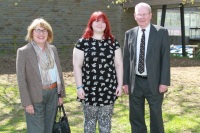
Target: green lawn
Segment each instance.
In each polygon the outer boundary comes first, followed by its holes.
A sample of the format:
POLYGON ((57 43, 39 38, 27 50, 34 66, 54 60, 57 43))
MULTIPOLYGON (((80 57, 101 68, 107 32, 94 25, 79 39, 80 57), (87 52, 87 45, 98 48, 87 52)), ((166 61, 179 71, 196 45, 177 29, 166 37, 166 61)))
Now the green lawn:
MULTIPOLYGON (((165 133, 200 133, 200 98, 199 96, 200 92, 200 88, 191 87, 187 88, 181 87, 171 88, 165 96, 163 107, 163 114, 165 129, 165 133)), ((26 133, 26 126, 25 121, 24 112, 21 106, 19 97, 19 93, 16 85, 10 85, 0 84, 0 133, 26 133)), ((79 102, 76 101, 76 90, 72 85, 68 85, 67 89, 67 97, 64 99, 65 103, 64 105, 67 113, 72 133, 83 133, 83 117, 82 108, 79 102)), ((112 133, 130 133, 129 115, 128 96, 124 95, 118 99, 115 105, 114 114, 112 120, 112 133)), ((148 126, 149 131, 149 112, 147 107, 146 110, 146 122, 148 126)))

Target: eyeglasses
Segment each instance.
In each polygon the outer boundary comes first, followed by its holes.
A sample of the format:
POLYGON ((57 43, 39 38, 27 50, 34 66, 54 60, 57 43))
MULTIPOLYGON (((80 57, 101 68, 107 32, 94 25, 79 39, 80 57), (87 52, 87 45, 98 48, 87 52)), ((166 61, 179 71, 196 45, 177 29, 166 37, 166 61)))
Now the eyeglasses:
POLYGON ((42 29, 34 29, 34 30, 37 34, 44 33, 42 34, 47 34, 49 32, 45 29, 41 30, 42 29))
POLYGON ((149 15, 151 13, 148 13, 144 14, 135 14, 139 17, 145 17, 149 15))

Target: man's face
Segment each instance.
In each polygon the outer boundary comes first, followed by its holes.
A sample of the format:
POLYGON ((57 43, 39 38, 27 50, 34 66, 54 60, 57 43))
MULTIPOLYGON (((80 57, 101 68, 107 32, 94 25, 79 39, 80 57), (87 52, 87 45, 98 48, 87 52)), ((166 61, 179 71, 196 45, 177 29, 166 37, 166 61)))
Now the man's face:
POLYGON ((150 13, 149 9, 146 7, 142 6, 138 8, 138 11, 137 9, 134 15, 135 19, 139 26, 143 29, 147 27, 150 23, 152 17, 152 13, 150 13))

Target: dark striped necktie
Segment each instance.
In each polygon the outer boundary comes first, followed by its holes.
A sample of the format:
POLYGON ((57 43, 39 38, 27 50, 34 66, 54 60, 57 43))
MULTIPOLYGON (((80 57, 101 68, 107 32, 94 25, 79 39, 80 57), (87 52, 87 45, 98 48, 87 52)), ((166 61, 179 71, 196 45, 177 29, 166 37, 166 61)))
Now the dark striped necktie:
POLYGON ((142 29, 143 34, 142 34, 140 46, 139 60, 138 67, 138 71, 140 74, 144 72, 144 66, 145 52, 145 29, 142 29))

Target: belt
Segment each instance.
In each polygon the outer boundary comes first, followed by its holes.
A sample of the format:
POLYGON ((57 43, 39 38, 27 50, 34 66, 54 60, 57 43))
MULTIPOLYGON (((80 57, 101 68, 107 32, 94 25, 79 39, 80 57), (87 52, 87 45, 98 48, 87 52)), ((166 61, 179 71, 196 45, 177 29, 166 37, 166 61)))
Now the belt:
POLYGON ((53 82, 55 83, 51 84, 49 89, 53 89, 57 87, 57 82, 53 82))
POLYGON ((136 73, 136 76, 144 79, 147 79, 147 75, 137 75, 136 73))
POLYGON ((48 87, 43 87, 43 89, 49 90, 53 89, 57 87, 57 82, 55 82, 48 87))

